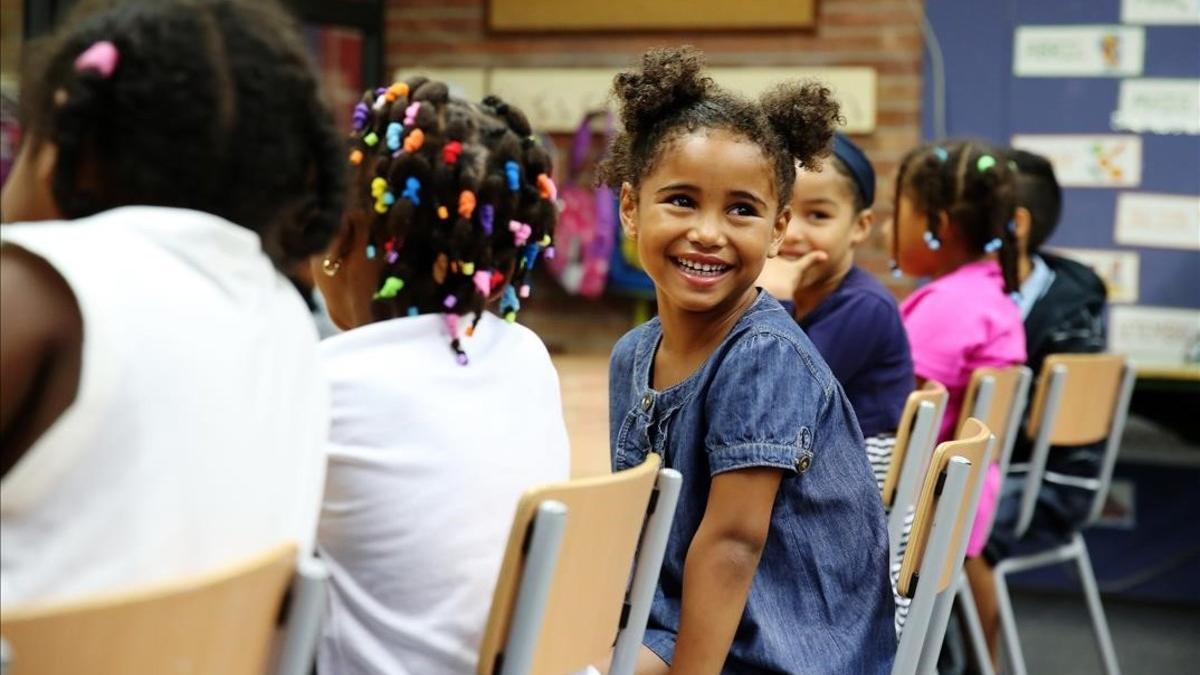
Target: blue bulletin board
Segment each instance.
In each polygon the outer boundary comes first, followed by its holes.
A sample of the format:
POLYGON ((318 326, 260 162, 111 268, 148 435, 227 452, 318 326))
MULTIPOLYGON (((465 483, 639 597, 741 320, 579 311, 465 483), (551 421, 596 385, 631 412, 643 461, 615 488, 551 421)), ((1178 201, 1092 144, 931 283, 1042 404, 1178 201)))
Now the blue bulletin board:
MULTIPOLYGON (((1200 78, 1200 21, 1191 25, 1122 24, 1122 0, 926 0, 926 11, 944 62, 944 115, 937 115, 935 95, 939 89, 933 55, 927 51, 923 81, 923 131, 926 139, 937 138, 936 119, 941 118, 947 136, 980 137, 1007 147, 1015 135, 1134 134, 1142 140, 1141 182, 1127 187, 1064 187, 1064 215, 1048 246, 1137 253, 1140 260, 1136 296, 1128 305, 1200 311, 1200 241, 1192 249, 1123 245, 1115 240, 1117 204, 1122 192, 1200 196, 1200 135, 1137 132, 1113 128, 1113 114, 1118 108, 1123 76, 1016 76, 1014 56, 1017 29, 1030 26, 1137 26, 1145 33, 1142 72, 1129 78, 1200 78)), ((1197 312, 1196 329, 1200 332, 1200 316, 1197 312)))

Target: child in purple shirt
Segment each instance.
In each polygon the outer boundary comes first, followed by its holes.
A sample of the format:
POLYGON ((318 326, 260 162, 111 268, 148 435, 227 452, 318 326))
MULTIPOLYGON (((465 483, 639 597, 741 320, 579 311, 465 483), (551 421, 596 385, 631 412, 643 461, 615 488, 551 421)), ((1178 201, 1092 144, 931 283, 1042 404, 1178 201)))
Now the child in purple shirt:
POLYGON ((915 382, 908 341, 894 298, 879 281, 853 264, 853 249, 868 238, 874 219, 875 173, 863 150, 843 135, 835 134, 832 155, 823 160, 820 171, 799 170, 794 184, 787 232, 778 257, 768 260, 758 284, 779 298, 817 348, 849 398, 865 440, 877 481, 882 484, 900 415, 915 382))

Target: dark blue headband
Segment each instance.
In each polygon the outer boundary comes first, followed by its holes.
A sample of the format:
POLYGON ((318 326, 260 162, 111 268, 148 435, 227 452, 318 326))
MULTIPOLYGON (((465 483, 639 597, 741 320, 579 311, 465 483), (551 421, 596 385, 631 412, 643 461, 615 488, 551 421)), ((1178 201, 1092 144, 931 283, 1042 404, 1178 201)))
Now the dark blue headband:
POLYGON ((840 133, 835 133, 833 143, 833 153, 847 168, 858 192, 865 204, 869 207, 873 204, 875 195, 875 173, 872 166, 864 152, 857 145, 840 133))

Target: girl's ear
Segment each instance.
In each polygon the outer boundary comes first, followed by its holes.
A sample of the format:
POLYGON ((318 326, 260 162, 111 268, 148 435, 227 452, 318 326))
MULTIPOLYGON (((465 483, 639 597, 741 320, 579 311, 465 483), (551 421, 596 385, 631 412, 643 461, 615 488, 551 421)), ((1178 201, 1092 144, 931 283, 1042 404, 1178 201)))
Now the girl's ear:
POLYGON ((790 205, 785 205, 779 211, 772 225, 772 238, 767 253, 767 258, 773 258, 777 256, 779 251, 786 236, 787 230, 791 216, 791 209, 790 205))
POLYGON ((856 246, 867 240, 871 233, 875 219, 874 211, 870 208, 866 208, 858 213, 855 217, 851 225, 850 234, 850 241, 852 246, 856 246))
POLYGON ((636 190, 630 183, 626 182, 621 186, 619 213, 623 236, 628 240, 632 241, 637 239, 638 221, 638 204, 636 190))
POLYGON ((1029 254, 1028 247, 1029 237, 1032 224, 1032 217, 1030 212, 1027 208, 1018 206, 1015 210, 1013 219, 1015 228, 1014 236, 1017 242, 1020 254, 1025 255, 1029 254))
POLYGON ((951 222, 947 211, 943 209, 938 212, 937 217, 937 228, 936 235, 939 241, 944 242, 958 235, 951 222))

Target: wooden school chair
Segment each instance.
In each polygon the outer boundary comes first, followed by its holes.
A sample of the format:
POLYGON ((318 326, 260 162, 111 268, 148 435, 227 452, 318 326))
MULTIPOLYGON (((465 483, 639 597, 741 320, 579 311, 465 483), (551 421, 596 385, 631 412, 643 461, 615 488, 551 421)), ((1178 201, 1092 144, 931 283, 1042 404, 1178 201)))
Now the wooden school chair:
POLYGON ((613 656, 609 672, 615 675, 630 675, 645 629, 682 479, 677 470, 661 469, 659 456, 652 453, 642 465, 620 472, 539 487, 528 491, 519 502, 480 650, 478 675, 561 675, 578 671, 613 656))
MULTIPOLYGON (((1003 368, 982 367, 974 371, 966 392, 957 428, 961 431, 969 418, 973 417, 984 422, 996 436, 993 462, 998 466, 1001 477, 1006 475, 1026 406, 1032 371, 1022 364, 1003 368)), ((963 614, 971 644, 983 675, 991 675, 991 660, 972 594, 965 575, 960 573, 957 585, 958 600, 964 609, 963 614)), ((992 516, 986 525, 987 531, 991 530, 996 515, 993 508, 992 516)))
POLYGON ((969 532, 979 501, 985 468, 990 460, 994 437, 984 423, 972 418, 968 420, 959 439, 942 443, 935 450, 922 484, 915 511, 908 547, 901 562, 897 588, 901 596, 911 599, 892 671, 893 675, 934 674, 954 597, 955 583, 961 570, 969 532))
POLYGON ((13 608, 0 613, 0 631, 12 650, 7 675, 126 675, 130 673, 170 673, 174 675, 261 675, 269 671, 281 675, 309 675, 326 595, 327 569, 315 557, 297 563, 297 547, 287 543, 228 568, 183 580, 61 604, 13 608), (287 612, 282 644, 271 666, 271 651, 281 612, 287 612))
POLYGON ((902 413, 889 465, 882 484, 881 497, 885 508, 890 509, 888 521, 889 555, 889 566, 898 559, 898 550, 907 517, 914 503, 940 428, 948 399, 947 389, 939 383, 930 380, 923 387, 909 394, 902 413))
MULTIPOLYGON (((1011 466, 1010 471, 1026 471, 1015 535, 1019 537, 1026 533, 1032 519, 1039 491, 1046 477, 1046 463, 1051 447, 1078 446, 1107 440, 1098 477, 1090 478, 1054 476, 1056 482, 1095 490, 1089 515, 1080 530, 1092 525, 1100 516, 1108 494, 1135 378, 1135 370, 1124 356, 1110 354, 1064 354, 1047 357, 1040 375, 1026 432, 1034 444, 1028 466, 1011 466)), ((1017 675, 1024 675, 1026 669, 1006 580, 1007 575, 1040 567, 1071 561, 1076 563, 1105 672, 1111 675, 1119 674, 1119 667, 1084 539, 1077 530, 1068 543, 1034 554, 1010 557, 999 562, 994 570, 1004 648, 1010 670, 1017 675)))

